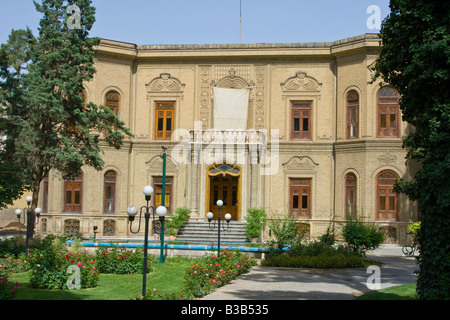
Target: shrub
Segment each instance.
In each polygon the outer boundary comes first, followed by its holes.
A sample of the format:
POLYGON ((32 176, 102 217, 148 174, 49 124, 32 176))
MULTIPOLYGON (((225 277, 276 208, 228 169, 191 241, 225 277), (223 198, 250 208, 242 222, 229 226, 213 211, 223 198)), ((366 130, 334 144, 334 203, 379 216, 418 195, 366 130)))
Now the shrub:
POLYGON ((305 255, 292 255, 288 254, 276 255, 269 255, 262 261, 262 265, 268 266, 279 267, 306 268, 353 268, 368 267, 369 265, 378 264, 377 262, 367 260, 360 256, 336 252, 332 254, 323 253, 315 256, 305 255))
POLYGON ((270 226, 271 233, 273 237, 269 242, 270 247, 272 254, 282 253, 285 247, 290 245, 294 245, 301 243, 306 233, 306 228, 302 228, 292 216, 285 215, 283 219, 275 219, 271 221, 270 226))
POLYGON ((191 212, 191 209, 190 209, 186 207, 180 207, 175 209, 173 215, 171 215, 167 221, 167 224, 166 224, 168 232, 171 235, 176 235, 179 229, 183 226, 184 222, 188 220, 191 212))
POLYGON ((247 223, 245 224, 245 228, 246 236, 249 238, 257 238, 260 236, 262 227, 265 223, 267 218, 267 216, 266 212, 264 208, 251 208, 247 209, 248 214, 249 213, 246 218, 247 223))
POLYGON ((330 224, 327 229, 326 233, 319 237, 319 241, 323 244, 327 246, 331 246, 335 244, 335 238, 334 229, 330 224))
POLYGON ((277 267, 312 268, 352 268, 367 267, 372 264, 377 264, 351 252, 347 246, 328 246, 320 241, 316 241, 305 244, 297 244, 291 247, 286 251, 281 254, 268 254, 262 262, 262 265, 277 267))
POLYGON ((96 270, 95 259, 85 251, 80 252, 74 251, 60 251, 57 244, 57 238, 52 235, 45 237, 42 241, 42 249, 35 249, 30 251, 28 261, 30 272, 30 283, 32 287, 44 289, 66 289, 68 279, 73 275, 68 267, 74 266, 79 268, 80 274, 80 282, 81 288, 91 288, 96 286, 98 281, 98 271, 96 270))
MULTIPOLYGON (((0 240, 0 257, 18 257, 20 254, 25 252, 25 243, 26 241, 24 235, 18 235, 11 238, 0 240)), ((41 239, 38 237, 34 237, 28 240, 28 249, 36 248, 37 249, 41 247, 41 239)))
POLYGON ((353 252, 364 257, 367 250, 373 250, 377 248, 384 242, 385 238, 384 232, 380 231, 375 224, 371 223, 364 223, 357 218, 353 218, 348 216, 342 228, 342 235, 345 241, 351 250, 353 252))
POLYGON ((25 258, 25 253, 21 253, 18 258, 14 259, 16 258, 9 257, 5 259, 0 260, 0 270, 4 270, 5 272, 14 273, 25 271, 27 270, 28 264, 27 266, 27 261, 25 258))
MULTIPOLYGON (((104 247, 97 250, 95 257, 97 267, 99 272, 103 273, 122 274, 138 274, 143 272, 143 248, 136 248, 136 250, 127 250, 123 248, 115 247, 110 247, 106 248, 104 247)), ((147 263, 147 272, 153 271, 150 258, 147 263)))

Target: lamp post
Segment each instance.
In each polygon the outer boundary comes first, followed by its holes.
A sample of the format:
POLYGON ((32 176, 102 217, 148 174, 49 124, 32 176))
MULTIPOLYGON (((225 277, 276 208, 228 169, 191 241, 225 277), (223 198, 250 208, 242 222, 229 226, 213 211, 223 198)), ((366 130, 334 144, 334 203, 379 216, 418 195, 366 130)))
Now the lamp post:
MULTIPOLYGON (((148 237, 149 220, 152 212, 153 222, 155 222, 155 212, 154 208, 149 204, 153 193, 153 188, 150 186, 146 186, 143 190, 147 204, 139 209, 133 205, 127 208, 128 217, 130 222, 130 232, 134 234, 138 233, 140 231, 142 216, 142 212, 144 211, 145 226, 144 233, 144 247, 143 270, 143 283, 142 296, 145 296, 146 292, 147 259, 148 237), (132 231, 132 224, 137 214, 140 210, 139 223, 137 231, 132 231)), ((162 221, 164 220, 164 217, 167 211, 165 207, 160 206, 156 210, 156 212, 162 221)), ((161 229, 161 237, 163 237, 163 226, 161 229)), ((161 253, 163 252, 161 249, 161 253)))
POLYGON ((165 198, 166 176, 166 153, 167 147, 165 146, 161 146, 162 150, 162 154, 161 156, 163 161, 162 174, 163 174, 162 179, 162 183, 161 206, 157 208, 157 214, 160 218, 161 225, 160 242, 160 258, 159 262, 164 264, 164 256, 163 252, 164 244, 164 218, 167 212, 167 210, 165 207, 165 198), (162 208, 159 213, 158 212, 158 208, 162 208))
POLYGON ((93 226, 93 227, 94 241, 96 238, 96 233, 98 233, 98 227, 97 226, 93 226))
MULTIPOLYGON (((31 213, 31 209, 30 207, 32 200, 32 196, 27 196, 26 199, 27 203, 27 207, 23 209, 24 214, 23 218, 24 220, 24 224, 26 224, 26 236, 25 251, 27 257, 28 255, 28 249, 29 229, 30 227, 29 222, 31 213)), ((39 219, 41 211, 43 211, 38 206, 35 210, 37 220, 35 224, 33 220, 33 227, 39 223, 39 219)), ((22 211, 21 209, 16 209, 15 213, 16 213, 19 222, 20 224, 20 220, 22 211)))
POLYGON ((164 225, 165 215, 167 214, 167 210, 166 207, 162 206, 160 206, 156 209, 156 213, 159 217, 160 223, 161 221, 160 236, 160 256, 159 263, 164 263, 164 251, 163 253, 164 245, 164 225))
MULTIPOLYGON (((216 203, 218 207, 218 234, 218 259, 220 259, 220 241, 221 221, 221 208, 223 205, 223 201, 219 199, 216 203)), ((207 216, 209 224, 209 229, 214 231, 215 227, 215 222, 211 227, 211 222, 213 217, 213 213, 208 211, 207 216)), ((228 213, 224 215, 227 223, 226 226, 222 226, 224 231, 228 230, 231 217, 232 216, 228 213)))

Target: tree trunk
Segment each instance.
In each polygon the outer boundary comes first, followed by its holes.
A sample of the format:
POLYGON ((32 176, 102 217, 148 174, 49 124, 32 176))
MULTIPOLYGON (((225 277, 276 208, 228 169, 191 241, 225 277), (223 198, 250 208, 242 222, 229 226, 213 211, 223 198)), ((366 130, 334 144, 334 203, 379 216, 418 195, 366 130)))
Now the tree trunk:
POLYGON ((42 181, 35 181, 33 188, 32 201, 30 208, 30 212, 28 220, 27 229, 27 234, 29 239, 32 239, 34 235, 34 231, 36 222, 36 216, 35 209, 37 208, 38 204, 39 195, 40 189, 40 182, 42 181))

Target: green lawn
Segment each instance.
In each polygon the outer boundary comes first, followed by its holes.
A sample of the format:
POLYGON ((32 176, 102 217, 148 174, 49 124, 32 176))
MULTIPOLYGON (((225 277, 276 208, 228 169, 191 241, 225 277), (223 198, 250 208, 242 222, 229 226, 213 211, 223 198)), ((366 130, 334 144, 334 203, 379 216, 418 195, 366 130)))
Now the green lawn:
MULTIPOLYGON (((133 300, 140 297, 142 292, 142 275, 125 275, 101 274, 96 288, 76 290, 50 290, 36 289, 32 288, 29 282, 29 272, 22 272, 10 276, 8 281, 15 282, 19 282, 19 286, 17 290, 17 300, 133 300)), ((147 275, 147 290, 151 291, 155 288, 159 292, 168 292, 181 293, 183 286, 183 280, 186 268, 192 263, 184 261, 185 262, 166 262, 162 264, 155 262, 153 265, 155 270, 147 275)), ((357 300, 412 300, 416 299, 416 284, 408 284, 369 292, 357 298, 357 300)))
POLYGON ((405 285, 395 286, 383 289, 371 291, 357 298, 357 300, 416 300, 416 284, 414 283, 405 285))
MULTIPOLYGON (((142 292, 142 283, 143 277, 141 274, 135 275, 125 275, 103 274, 99 275, 99 281, 97 287, 88 289, 74 290, 50 290, 36 289, 32 288, 29 282, 29 272, 24 272, 11 275, 8 280, 14 282, 19 281, 19 286, 17 290, 17 300, 129 300, 133 300, 140 297, 142 292)), ((147 291, 155 289, 166 292, 168 291, 181 292, 183 285, 183 279, 186 268, 191 264, 188 262, 166 262, 162 264, 154 262, 155 271, 147 274, 147 291)))

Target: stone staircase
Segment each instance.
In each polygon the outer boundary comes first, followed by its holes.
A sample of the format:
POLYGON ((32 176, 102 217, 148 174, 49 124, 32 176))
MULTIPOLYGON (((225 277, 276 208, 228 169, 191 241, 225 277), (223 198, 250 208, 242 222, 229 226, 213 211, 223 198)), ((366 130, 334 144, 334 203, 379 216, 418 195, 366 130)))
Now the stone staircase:
MULTIPOLYGON (((185 241, 191 243, 212 244, 217 245, 218 241, 218 237, 217 220, 215 224, 215 229, 211 230, 209 228, 209 223, 206 221, 187 221, 179 231, 175 241, 185 241)), ((220 238, 221 244, 232 243, 244 243, 249 241, 245 234, 245 222, 231 221, 227 230, 223 230, 223 226, 227 224, 225 220, 221 222, 221 227, 220 238)), ((213 222, 211 222, 211 226, 214 226, 213 222)))

